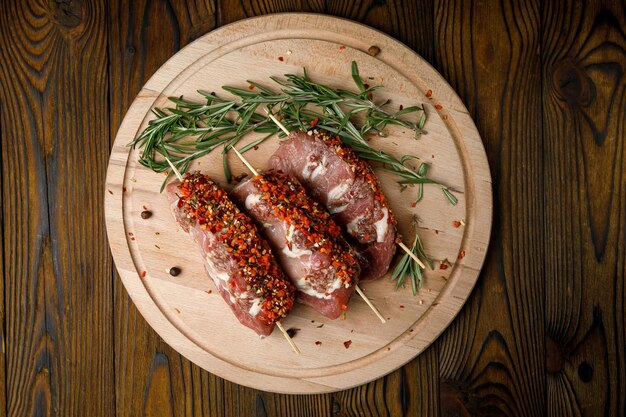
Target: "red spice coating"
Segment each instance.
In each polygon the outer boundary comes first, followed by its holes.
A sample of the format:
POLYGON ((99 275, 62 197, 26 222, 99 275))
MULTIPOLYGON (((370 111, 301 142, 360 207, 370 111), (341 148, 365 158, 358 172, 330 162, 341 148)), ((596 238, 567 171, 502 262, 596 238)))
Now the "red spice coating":
POLYGON ((357 275, 360 269, 358 261, 353 252, 345 249, 338 239, 341 235, 341 228, 331 219, 331 215, 316 202, 308 197, 304 189, 296 179, 285 175, 270 171, 261 176, 256 176, 252 180, 256 187, 264 193, 261 197, 281 220, 289 224, 306 237, 306 245, 308 249, 326 254, 331 257, 331 264, 335 270, 335 275, 340 278, 345 287, 349 287, 352 283, 352 276, 357 275))
POLYGON ((224 191, 206 176, 198 173, 186 176, 179 187, 180 192, 178 205, 184 210, 190 220, 200 225, 202 229, 219 234, 219 240, 227 249, 241 268, 241 272, 245 281, 259 297, 265 300, 261 306, 262 315, 270 325, 286 316, 293 307, 295 288, 286 278, 276 262, 267 243, 261 237, 252 220, 235 206, 224 191))

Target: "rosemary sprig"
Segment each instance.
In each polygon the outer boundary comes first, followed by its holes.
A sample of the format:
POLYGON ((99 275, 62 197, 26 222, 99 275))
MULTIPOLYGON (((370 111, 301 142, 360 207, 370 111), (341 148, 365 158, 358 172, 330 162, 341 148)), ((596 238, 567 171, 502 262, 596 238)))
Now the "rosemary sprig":
MULTIPOLYGON (((410 279, 413 295, 416 295, 419 289, 421 289, 423 282, 423 273, 424 269, 414 262, 408 254, 404 254, 394 269, 391 276, 391 281, 396 281, 395 288, 404 287, 407 275, 410 279)), ((416 229, 415 237, 410 249, 414 253, 429 266, 430 270, 434 269, 432 260, 427 256, 425 252, 416 229)), ((414 217, 414 226, 417 230, 417 221, 414 217)))
MULTIPOLYGON (((268 117, 256 111, 263 107, 279 117, 290 130, 298 128, 305 130, 313 125, 336 134, 363 159, 383 164, 384 168, 400 177, 401 186, 418 185, 418 201, 423 197, 423 184, 437 184, 452 204, 456 204, 457 200, 447 186, 426 176, 429 166, 423 162, 416 171, 405 165, 406 161, 415 157, 407 155, 399 159, 388 153, 371 146, 365 138, 367 134, 374 133, 384 135, 384 129, 390 125, 398 125, 413 130, 417 138, 421 133, 427 117, 422 106, 412 106, 396 111, 389 111, 388 102, 376 103, 373 99, 373 94, 380 86, 369 87, 361 80, 356 62, 352 62, 352 77, 358 92, 339 89, 313 82, 304 68, 304 75, 286 74, 285 79, 271 78, 280 87, 278 92, 254 82, 247 81, 252 88, 245 89, 223 86, 224 90, 235 96, 236 100, 226 100, 213 93, 198 91, 206 99, 206 103, 194 103, 180 98, 169 98, 175 107, 155 108, 151 111, 157 116, 130 145, 142 148, 139 163, 157 172, 167 171, 169 167, 165 160, 169 159, 182 173, 186 172, 191 162, 222 146, 224 170, 226 178, 230 183, 231 175, 226 156, 230 149, 244 136, 252 132, 263 133, 262 138, 242 148, 243 153, 275 134, 284 135, 268 117), (415 123, 406 118, 411 114, 419 115, 415 123), (355 122, 357 118, 361 120, 359 128, 355 122)), ((169 180, 170 172, 163 185, 169 180)))

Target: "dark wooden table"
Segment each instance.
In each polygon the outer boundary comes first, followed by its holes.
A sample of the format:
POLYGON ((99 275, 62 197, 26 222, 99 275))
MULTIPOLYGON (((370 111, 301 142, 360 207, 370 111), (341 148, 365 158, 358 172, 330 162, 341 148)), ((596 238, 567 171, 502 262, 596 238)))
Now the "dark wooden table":
POLYGON ((625 2, 481 1, 194 1, 154 0, 97 2, 4 0, 0 8, 0 129, 2 160, 2 279, 0 283, 0 416, 352 416, 397 415, 622 416, 626 414, 626 70, 626 6, 625 2), (453 324, 431 347, 405 367, 371 384, 335 394, 312 396, 278 395, 249 389, 224 381, 197 367, 166 345, 138 314, 115 273, 106 238, 103 211, 104 178, 111 144, 127 108, 145 81, 168 58, 186 44, 216 27, 250 16, 281 11, 310 11, 346 17, 373 26, 403 41, 435 66, 465 101, 483 138, 493 175, 495 217, 490 251, 476 289, 453 324))

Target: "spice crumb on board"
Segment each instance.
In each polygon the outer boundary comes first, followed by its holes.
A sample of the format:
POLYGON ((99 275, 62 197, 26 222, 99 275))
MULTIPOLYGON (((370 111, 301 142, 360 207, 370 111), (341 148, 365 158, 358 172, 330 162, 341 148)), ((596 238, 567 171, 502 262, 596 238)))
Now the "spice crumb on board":
POLYGON ((373 45, 369 47, 367 51, 370 56, 377 56, 381 51, 381 50, 378 46, 374 45, 373 45))
POLYGON ((115 194, 109 189, 106 190, 112 195, 115 194))
POLYGON ((351 346, 352 342, 351 340, 348 340, 343 342, 345 348, 347 349, 351 346))
POLYGON ((145 278, 147 274, 146 270, 145 272, 144 270, 141 274, 141 278, 145 278))
POLYGON ((465 222, 462 220, 454 220, 452 223, 454 227, 454 228, 458 228, 465 225, 465 222))
POLYGON ((283 56, 279 56, 278 59, 279 61, 283 62, 284 61, 284 57, 283 56))
POLYGON ((344 45, 339 45, 339 50, 342 51, 346 49, 346 46, 344 45))
POLYGON ((402 305, 398 306, 402 309, 404 308, 404 305, 402 305))
POLYGON ((125 191, 126 193, 127 189, 124 185, 123 190, 124 193, 125 191))
POLYGON ((145 219, 149 219, 152 215, 152 212, 148 210, 144 209, 145 210, 141 212, 141 218, 145 220, 145 219))
POLYGON ((155 236, 156 234, 157 236, 160 235, 160 232, 155 232, 155 236))
POLYGON ((210 289, 208 290, 205 291, 205 292, 210 295, 210 293, 211 295, 213 291, 210 289))
POLYGON ((433 93, 431 89, 429 89, 426 94, 427 99, 428 98, 431 98, 433 93))
POLYGON ((180 314, 181 312, 178 308, 174 308, 174 311, 176 311, 176 313, 180 314))
POLYGON ((440 104, 436 104, 435 107, 436 110, 441 110, 443 108, 440 104))
POLYGON ((254 85, 250 84, 248 87, 249 90, 253 90, 255 88, 254 85))
POLYGON ((458 259, 463 259, 465 256, 465 250, 462 250, 459 252, 458 259))
POLYGON ((322 342, 318 340, 319 341, 315 341, 315 345, 320 346, 322 345, 322 342))
POLYGON ((162 249, 157 245, 155 244, 154 246, 158 249, 162 249))
POLYGON ((301 329, 297 328, 290 328, 285 332, 292 338, 294 338, 301 329))
POLYGON ((323 323, 317 326, 315 327, 320 328, 321 328, 325 325, 323 323))

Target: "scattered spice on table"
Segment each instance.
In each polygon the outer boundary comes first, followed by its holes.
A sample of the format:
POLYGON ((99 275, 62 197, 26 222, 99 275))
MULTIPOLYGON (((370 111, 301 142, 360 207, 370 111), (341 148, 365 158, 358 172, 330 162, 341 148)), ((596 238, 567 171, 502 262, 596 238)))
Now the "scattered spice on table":
POLYGON ((282 62, 283 60, 284 62, 284 60, 283 56, 279 56, 278 59, 278 60, 282 62))
POLYGON ((169 269, 169 273, 170 275, 175 277, 179 275, 181 273, 181 269, 177 267, 173 267, 169 269))
POLYGON ((287 334, 292 338, 294 338, 301 329, 297 328, 290 328, 288 329, 287 330, 287 334))
POLYGON ((141 212, 141 218, 144 219, 148 219, 152 216, 152 212, 148 210, 145 210, 141 212))
POLYGON ((325 325, 323 323, 317 326, 315 327, 320 328, 321 328, 325 325))
POLYGON ((141 273, 141 278, 145 278, 147 273, 148 272, 144 271, 141 273))
POLYGON ((320 346, 322 345, 322 342, 318 340, 319 341, 315 341, 315 345, 320 346))
POLYGON ((368 51, 367 51, 370 56, 377 56, 381 51, 381 49, 377 46, 373 45, 368 48, 368 51))
POLYGON ((465 250, 462 250, 459 252, 458 259, 463 259, 465 256, 465 250))
POLYGON ((431 98, 433 93, 431 89, 429 89, 426 94, 427 99, 428 98, 431 98))
POLYGON ((352 342, 351 340, 348 340, 343 342, 345 348, 347 349, 351 346, 352 342))

